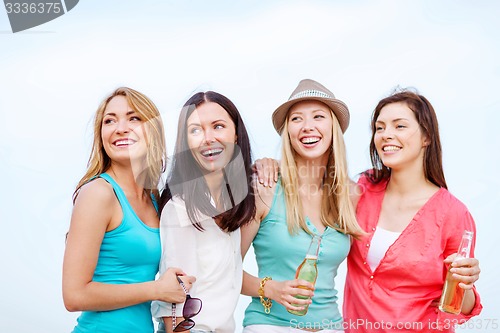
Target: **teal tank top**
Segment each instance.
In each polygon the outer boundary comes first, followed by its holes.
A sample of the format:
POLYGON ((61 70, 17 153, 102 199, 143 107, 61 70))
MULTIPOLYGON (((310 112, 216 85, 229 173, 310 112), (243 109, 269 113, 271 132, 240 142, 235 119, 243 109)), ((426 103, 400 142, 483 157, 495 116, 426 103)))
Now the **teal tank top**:
MULTIPOLYGON (((159 229, 149 227, 141 221, 132 208, 123 191, 115 181, 107 174, 103 173, 99 177, 104 179, 111 184, 123 211, 123 219, 120 225, 115 229, 105 233, 100 250, 97 265, 94 272, 93 281, 111 284, 126 284, 146 282, 154 280, 158 271, 161 254, 161 249, 159 229)), ((78 323, 73 332, 78 333, 88 332, 97 333, 152 333, 154 329, 150 308, 150 301, 136 305, 109 311, 84 311, 77 320, 78 323)), ((152 197, 156 210, 158 211, 156 200, 152 197)))
MULTIPOLYGON (((349 236, 327 227, 323 234, 317 262, 318 275, 315 287, 314 297, 306 315, 298 316, 288 313, 285 307, 274 301, 270 313, 266 314, 258 296, 253 298, 245 313, 243 326, 262 324, 296 328, 329 329, 342 329, 342 319, 337 302, 337 292, 334 280, 339 265, 345 260, 350 248, 350 241, 349 236)), ((286 221, 286 210, 284 192, 280 182, 278 182, 270 211, 262 221, 253 243, 258 269, 259 278, 270 276, 274 280, 281 281, 294 279, 296 270, 303 260, 310 244, 311 236, 301 229, 296 235, 290 235, 286 221)), ((307 226, 311 232, 318 234, 316 227, 306 218, 307 226)))

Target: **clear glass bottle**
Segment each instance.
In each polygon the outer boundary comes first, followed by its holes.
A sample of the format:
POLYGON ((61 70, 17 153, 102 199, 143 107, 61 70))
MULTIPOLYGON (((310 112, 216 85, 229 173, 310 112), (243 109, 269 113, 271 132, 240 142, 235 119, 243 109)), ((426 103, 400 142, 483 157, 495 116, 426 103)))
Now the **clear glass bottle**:
MULTIPOLYGON (((459 282, 452 277, 453 273, 449 271, 451 269, 451 265, 450 265, 446 278, 439 304, 439 309, 444 312, 455 314, 460 314, 462 306, 465 292, 465 290, 458 286, 459 282)), ((455 257, 454 261, 465 258, 469 258, 472 245, 472 242, 474 233, 471 231, 465 230, 463 234, 461 242, 457 252, 457 256, 455 257)))
MULTIPOLYGON (((306 255, 304 259, 297 269, 296 272, 295 278, 305 280, 312 283, 313 285, 315 284, 318 272, 317 267, 317 260, 320 246, 321 242, 321 236, 317 235, 313 235, 309 248, 306 255)), ((297 311, 291 310, 287 311, 298 316, 302 316, 306 314, 308 310, 308 305, 306 305, 303 310, 297 311)), ((301 299, 307 299, 307 297, 297 295, 296 298, 301 299)), ((298 307, 303 305, 291 304, 298 307)), ((300 288, 306 288, 298 286, 300 288)))

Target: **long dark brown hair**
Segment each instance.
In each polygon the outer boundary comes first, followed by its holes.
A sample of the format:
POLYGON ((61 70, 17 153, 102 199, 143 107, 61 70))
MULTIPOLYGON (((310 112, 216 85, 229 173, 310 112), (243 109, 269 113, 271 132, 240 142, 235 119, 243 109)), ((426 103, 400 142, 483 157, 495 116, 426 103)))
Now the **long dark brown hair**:
POLYGON ((373 170, 364 172, 373 183, 378 183, 390 177, 391 169, 384 165, 380 157, 377 152, 374 141, 374 137, 376 133, 376 122, 383 107, 389 104, 401 102, 405 103, 414 113, 423 135, 429 140, 429 144, 425 149, 423 161, 424 173, 427 180, 440 187, 447 188, 442 165, 442 149, 440 139, 437 116, 433 107, 429 101, 423 96, 408 89, 405 89, 396 91, 391 95, 381 100, 376 107, 372 116, 371 123, 372 135, 370 145, 370 154, 373 170))
POLYGON ((252 173, 251 168, 251 150, 249 137, 241 116, 235 105, 226 97, 216 92, 209 91, 197 93, 186 101, 179 117, 175 150, 171 168, 166 185, 162 193, 160 203, 161 209, 174 196, 178 195, 184 200, 189 218, 195 227, 199 230, 203 230, 198 218, 201 214, 219 219, 219 225, 222 229, 230 232, 236 230, 254 217, 256 211, 255 204, 255 199, 251 182, 252 173), (187 136, 187 121, 191 114, 201 105, 208 102, 218 103, 226 111, 234 123, 237 139, 231 160, 222 172, 227 183, 222 195, 233 200, 233 196, 241 196, 231 203, 232 208, 222 213, 218 212, 211 202, 211 195, 203 174, 188 145, 187 136), (245 175, 245 179, 241 179, 241 175, 245 175), (228 179, 238 181, 227 182, 228 179))

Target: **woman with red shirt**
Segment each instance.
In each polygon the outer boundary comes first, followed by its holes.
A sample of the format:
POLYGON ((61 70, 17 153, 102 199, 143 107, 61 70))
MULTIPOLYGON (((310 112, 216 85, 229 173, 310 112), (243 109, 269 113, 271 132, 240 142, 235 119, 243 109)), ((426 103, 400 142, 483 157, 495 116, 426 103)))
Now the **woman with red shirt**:
POLYGON ((381 100, 373 112, 370 152, 373 169, 364 173, 358 182, 359 198, 357 209, 358 223, 369 235, 353 242, 348 258, 348 270, 345 288, 343 312, 346 332, 454 332, 454 324, 459 324, 480 313, 482 306, 473 284, 479 277, 479 266, 472 247, 471 258, 459 260, 452 264, 453 277, 460 280, 460 287, 465 289, 465 298, 460 315, 447 314, 438 310, 437 304, 440 298, 448 266, 453 260, 464 230, 476 231, 474 220, 465 206, 448 191, 442 167, 441 148, 436 115, 432 106, 425 97, 410 91, 401 91, 381 100))

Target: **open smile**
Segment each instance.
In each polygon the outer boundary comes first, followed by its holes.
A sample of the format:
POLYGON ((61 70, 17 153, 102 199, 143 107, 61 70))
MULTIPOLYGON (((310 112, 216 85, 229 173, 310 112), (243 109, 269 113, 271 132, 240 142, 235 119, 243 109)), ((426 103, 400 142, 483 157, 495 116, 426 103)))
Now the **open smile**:
POLYGON ((394 152, 399 151, 403 148, 398 146, 392 145, 387 145, 382 147, 382 151, 387 152, 394 152))
POLYGON ((131 139, 121 139, 113 142, 114 145, 118 147, 127 147, 132 145, 136 143, 136 141, 131 139))
POLYGON ((316 136, 312 136, 314 137, 304 137, 300 139, 300 142, 305 145, 307 146, 311 146, 317 143, 321 140, 321 138, 316 136))
POLYGON ((218 148, 220 147, 216 148, 202 149, 200 152, 201 155, 206 159, 212 160, 217 158, 217 157, 221 155, 224 150, 223 148, 218 148))

